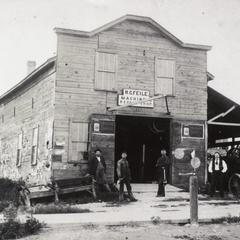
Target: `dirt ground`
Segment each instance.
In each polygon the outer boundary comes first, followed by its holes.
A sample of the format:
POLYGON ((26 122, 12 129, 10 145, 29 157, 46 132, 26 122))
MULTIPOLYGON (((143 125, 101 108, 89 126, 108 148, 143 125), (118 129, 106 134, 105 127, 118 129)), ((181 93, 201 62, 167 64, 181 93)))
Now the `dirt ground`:
POLYGON ((214 224, 194 226, 186 225, 183 226, 166 224, 159 224, 155 225, 150 223, 148 224, 131 223, 126 225, 108 225, 104 226, 100 225, 55 225, 44 228, 38 235, 30 236, 23 239, 26 240, 40 240, 38 239, 59 240, 109 240, 153 240, 157 239, 166 240, 213 240, 235 240, 240 238, 240 224, 214 224))

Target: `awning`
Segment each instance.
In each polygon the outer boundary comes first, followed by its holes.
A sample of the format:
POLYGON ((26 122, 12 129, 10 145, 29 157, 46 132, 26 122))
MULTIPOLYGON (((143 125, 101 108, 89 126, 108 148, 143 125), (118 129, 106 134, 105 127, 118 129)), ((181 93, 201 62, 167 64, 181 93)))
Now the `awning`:
POLYGON ((232 145, 236 138, 240 137, 240 105, 226 97, 210 87, 208 87, 208 143, 209 147, 229 145, 229 142, 226 141, 221 143, 216 143, 216 140, 223 139, 227 139, 232 138, 232 145))

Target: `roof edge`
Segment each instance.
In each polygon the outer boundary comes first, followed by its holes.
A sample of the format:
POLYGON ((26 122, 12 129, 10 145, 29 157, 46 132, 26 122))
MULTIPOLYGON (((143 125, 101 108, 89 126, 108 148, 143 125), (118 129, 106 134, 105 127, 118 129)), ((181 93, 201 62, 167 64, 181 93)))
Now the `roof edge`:
POLYGON ((239 102, 238 104, 235 100, 233 100, 230 98, 221 93, 212 87, 208 86, 207 87, 209 90, 214 92, 220 96, 223 97, 228 100, 231 104, 236 106, 239 107, 240 106, 239 102))
POLYGON ((215 76, 209 72, 207 70, 207 81, 211 81, 214 80, 215 76))
POLYGON ((158 23, 151 18, 150 17, 134 15, 127 14, 104 25, 91 31, 84 31, 71 29, 61 28, 55 27, 54 30, 57 34, 76 35, 76 36, 87 37, 92 37, 97 34, 108 29, 113 26, 126 20, 132 20, 146 22, 151 24, 154 26, 161 32, 166 36, 179 45, 184 48, 196 49, 201 50, 209 51, 212 47, 208 45, 203 45, 187 43, 184 43, 179 39, 172 34, 158 23))
POLYGON ((13 92, 22 86, 29 80, 39 73, 41 71, 47 67, 51 64, 56 61, 56 56, 55 56, 51 58, 50 58, 41 65, 38 67, 28 75, 22 80, 15 85, 6 92, 0 96, 0 102, 7 97, 13 92))

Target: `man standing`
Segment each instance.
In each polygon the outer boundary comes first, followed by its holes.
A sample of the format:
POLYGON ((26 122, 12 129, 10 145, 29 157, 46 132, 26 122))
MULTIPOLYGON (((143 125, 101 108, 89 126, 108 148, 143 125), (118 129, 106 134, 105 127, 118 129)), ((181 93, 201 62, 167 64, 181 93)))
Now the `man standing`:
POLYGON ((89 172, 90 174, 93 178, 97 185, 97 189, 105 187, 106 190, 110 192, 112 191, 107 183, 106 176, 106 164, 104 159, 102 155, 102 153, 100 149, 96 149, 95 152, 95 156, 90 160, 89 165, 89 172))
POLYGON ((208 169, 208 170, 211 174, 211 181, 210 196, 213 197, 215 193, 216 187, 218 185, 221 197, 224 197, 223 182, 224 178, 224 174, 225 174, 227 170, 227 166, 224 160, 223 160, 218 152, 217 151, 214 155, 214 157, 210 163, 208 169))
POLYGON ((124 190, 124 184, 125 184, 127 189, 128 195, 131 201, 137 201, 134 197, 132 193, 132 191, 130 183, 131 179, 131 175, 129 165, 127 159, 127 154, 124 150, 121 155, 122 158, 117 162, 117 173, 119 180, 118 179, 120 187, 119 188, 119 200, 120 202, 124 200, 124 194, 123 196, 124 190))
POLYGON ((170 159, 169 158, 166 154, 166 150, 164 149, 162 149, 161 152, 161 158, 160 156, 157 160, 156 166, 157 172, 158 188, 157 197, 164 197, 165 195, 165 185, 167 182, 167 174, 170 163, 170 159))

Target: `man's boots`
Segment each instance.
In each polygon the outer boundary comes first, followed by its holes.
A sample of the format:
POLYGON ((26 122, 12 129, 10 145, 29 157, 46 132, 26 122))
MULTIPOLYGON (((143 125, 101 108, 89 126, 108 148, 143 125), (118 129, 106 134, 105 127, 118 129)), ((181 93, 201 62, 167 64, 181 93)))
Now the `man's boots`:
POLYGON ((134 202, 138 200, 133 196, 132 192, 128 192, 128 194, 131 202, 132 201, 134 202))

